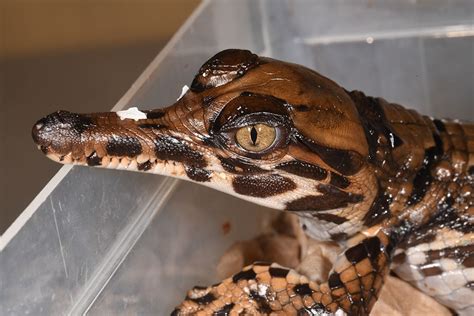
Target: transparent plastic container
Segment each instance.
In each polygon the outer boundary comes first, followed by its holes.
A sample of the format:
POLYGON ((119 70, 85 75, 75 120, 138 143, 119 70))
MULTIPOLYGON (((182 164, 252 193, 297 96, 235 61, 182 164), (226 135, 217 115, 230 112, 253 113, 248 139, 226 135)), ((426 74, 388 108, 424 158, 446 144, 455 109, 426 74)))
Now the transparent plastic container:
MULTIPOLYGON (((186 290, 196 284, 210 284, 216 282, 215 267, 224 250, 237 240, 253 238, 261 230, 262 224, 272 211, 198 185, 159 176, 119 171, 66 166, 62 168, 0 239, 0 315, 59 315, 66 314, 115 315, 120 314, 167 315, 183 297, 186 290), (230 225, 230 233, 224 235, 222 225, 230 225)), ((116 110, 136 106, 146 109, 172 104, 179 95, 182 86, 190 83, 199 66, 212 55, 225 48, 245 48, 259 54, 303 64, 333 79, 347 89, 357 89, 410 107, 429 115, 474 120, 474 6, 472 1, 296 1, 288 0, 228 1, 204 1, 114 108, 116 110)))

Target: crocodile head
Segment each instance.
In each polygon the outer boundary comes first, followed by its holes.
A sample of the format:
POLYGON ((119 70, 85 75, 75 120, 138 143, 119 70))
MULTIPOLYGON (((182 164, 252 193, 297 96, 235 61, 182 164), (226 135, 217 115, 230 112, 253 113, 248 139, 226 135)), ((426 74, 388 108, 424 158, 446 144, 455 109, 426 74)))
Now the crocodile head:
POLYGON ((220 52, 207 61, 200 69, 187 92, 174 104, 165 108, 149 111, 78 114, 61 111, 49 115, 35 123, 32 133, 35 143, 50 158, 59 162, 155 173, 195 181, 268 207, 297 212, 304 217, 323 221, 326 225, 320 238, 331 234, 356 232, 363 213, 354 210, 368 207, 376 194, 370 190, 374 177, 367 163, 368 146, 356 107, 348 93, 334 82, 305 67, 255 55, 248 51, 231 49, 220 52))

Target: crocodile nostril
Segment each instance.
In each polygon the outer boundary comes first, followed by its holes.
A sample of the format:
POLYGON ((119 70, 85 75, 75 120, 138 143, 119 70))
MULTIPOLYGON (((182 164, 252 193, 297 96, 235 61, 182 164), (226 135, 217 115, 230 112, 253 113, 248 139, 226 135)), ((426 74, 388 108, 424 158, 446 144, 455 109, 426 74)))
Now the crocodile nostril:
POLYGON ((35 124, 35 129, 38 130, 39 130, 45 125, 41 122, 39 122, 35 124))
POLYGON ((32 129, 32 137, 35 143, 38 144, 40 141, 40 133, 43 128, 46 124, 46 122, 45 118, 43 118, 36 122, 32 129))
POLYGON ((39 120, 33 125, 32 130, 32 137, 36 144, 39 144, 43 139, 49 128, 50 127, 57 123, 57 120, 54 120, 53 115, 51 114, 39 120))
POLYGON ((42 118, 36 122, 35 127, 35 128, 40 129, 47 124, 47 120, 46 118, 42 118))

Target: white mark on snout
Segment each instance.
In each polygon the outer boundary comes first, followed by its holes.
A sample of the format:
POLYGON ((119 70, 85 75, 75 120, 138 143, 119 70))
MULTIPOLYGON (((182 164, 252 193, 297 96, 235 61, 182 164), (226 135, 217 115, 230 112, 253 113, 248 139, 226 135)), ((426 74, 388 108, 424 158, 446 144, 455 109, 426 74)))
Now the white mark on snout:
POLYGON ((136 121, 137 121, 141 119, 147 119, 147 114, 141 111, 136 107, 132 107, 126 110, 116 112, 116 113, 120 118, 121 120, 128 119, 132 119, 136 121))
POLYGON ((181 94, 180 95, 177 100, 178 101, 182 98, 189 89, 190 88, 186 85, 185 84, 182 88, 181 94))

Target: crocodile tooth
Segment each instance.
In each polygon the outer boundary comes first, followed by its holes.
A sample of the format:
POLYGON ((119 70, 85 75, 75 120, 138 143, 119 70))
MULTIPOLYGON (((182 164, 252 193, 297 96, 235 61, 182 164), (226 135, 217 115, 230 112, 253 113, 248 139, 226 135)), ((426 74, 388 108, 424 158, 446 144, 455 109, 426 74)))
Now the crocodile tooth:
POLYGON ((106 156, 104 156, 101 161, 101 165, 105 167, 106 165, 107 167, 110 161, 110 159, 106 156))
POLYGON ((52 159, 52 160, 57 162, 61 162, 59 155, 52 153, 48 153, 47 156, 48 158, 52 159))
POLYGON ((115 157, 113 157, 110 161, 109 168, 117 168, 119 166, 120 162, 119 158, 115 157))
POLYGON ((130 159, 129 159, 125 157, 121 159, 120 164, 125 167, 127 167, 130 163, 130 159))
POLYGON ((131 160, 130 164, 128 165, 127 169, 133 170, 137 170, 138 169, 137 166, 137 161, 135 160, 131 160))
POLYGON ((63 163, 67 163, 68 164, 73 162, 73 159, 71 154, 70 153, 62 157, 62 161, 63 163))

